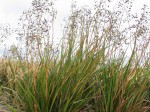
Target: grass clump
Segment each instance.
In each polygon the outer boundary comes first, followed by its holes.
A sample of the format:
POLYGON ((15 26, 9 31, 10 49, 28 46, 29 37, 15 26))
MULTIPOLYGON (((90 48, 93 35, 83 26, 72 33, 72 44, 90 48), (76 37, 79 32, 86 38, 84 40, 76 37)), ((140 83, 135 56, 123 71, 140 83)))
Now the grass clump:
POLYGON ((28 11, 27 16, 34 17, 34 16, 38 18, 26 18, 27 24, 24 28, 28 26, 27 33, 20 35, 25 38, 26 51, 21 53, 15 45, 11 51, 12 53, 4 64, 1 72, 1 76, 5 76, 6 78, 1 85, 2 90, 6 92, 9 102, 4 103, 14 112, 22 111, 29 112, 145 112, 150 110, 150 77, 149 48, 149 38, 147 35, 149 30, 145 24, 146 16, 142 16, 138 22, 128 28, 121 30, 120 26, 124 23, 120 22, 123 12, 112 12, 104 8, 105 3, 101 2, 95 6, 94 15, 88 8, 77 9, 72 5, 72 13, 64 30, 63 37, 57 48, 59 50, 55 50, 53 33, 54 17, 55 12, 52 3, 50 6, 46 0, 44 5, 42 1, 34 1, 32 5, 34 10, 28 11), (41 7, 49 7, 49 10, 53 16, 50 24, 42 22, 42 15, 45 9, 41 7), (51 29, 52 33, 46 32, 42 28, 44 24, 46 29, 48 24, 53 28, 51 29), (129 49, 131 50, 131 54, 127 58, 127 54, 129 49), (31 19, 35 19, 35 24, 32 23, 31 19), (35 7, 38 3, 41 8, 35 7), (131 33, 129 37, 125 35, 131 33), (139 40, 144 37, 144 41, 139 40), (24 56, 20 55, 24 53, 24 56), (129 43, 125 42, 129 41, 129 43))

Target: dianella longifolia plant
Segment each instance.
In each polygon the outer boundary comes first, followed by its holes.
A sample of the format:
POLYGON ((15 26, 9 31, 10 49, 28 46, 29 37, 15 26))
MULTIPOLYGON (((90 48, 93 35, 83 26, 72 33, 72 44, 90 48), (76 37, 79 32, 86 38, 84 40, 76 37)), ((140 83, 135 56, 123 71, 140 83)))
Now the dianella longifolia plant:
POLYGON ((27 11, 23 12, 23 16, 21 16, 20 22, 21 30, 17 30, 19 44, 16 46, 12 46, 7 56, 8 58, 4 61, 0 72, 5 76, 5 83, 1 84, 3 91, 7 92, 8 102, 4 102, 12 111, 17 112, 23 111, 28 112, 148 112, 150 109, 150 28, 150 13, 148 7, 144 4, 141 14, 132 14, 132 0, 127 1, 122 0, 117 3, 113 9, 113 10, 107 6, 111 6, 111 2, 107 1, 95 1, 95 5, 93 9, 86 7, 77 8, 74 2, 71 7, 71 14, 65 22, 66 24, 64 27, 63 32, 59 37, 55 37, 55 32, 57 29, 55 26, 55 21, 57 14, 54 3, 53 1, 43 0, 33 0, 31 9, 27 11))

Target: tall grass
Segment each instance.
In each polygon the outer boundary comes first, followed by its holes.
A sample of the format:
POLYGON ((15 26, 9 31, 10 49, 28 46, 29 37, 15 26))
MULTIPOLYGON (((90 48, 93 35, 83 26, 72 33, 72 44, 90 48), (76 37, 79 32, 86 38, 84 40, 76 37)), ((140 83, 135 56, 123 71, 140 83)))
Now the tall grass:
POLYGON ((149 53, 148 49, 149 45, 149 37, 146 35, 149 30, 145 31, 142 26, 144 22, 145 18, 142 16, 139 23, 137 23, 136 28, 137 30, 129 37, 125 37, 124 32, 128 32, 129 28, 120 32, 119 26, 121 26, 120 19, 116 20, 116 18, 120 18, 115 13, 103 8, 102 2, 97 6, 93 15, 89 9, 84 8, 80 10, 73 7, 72 12, 62 38, 58 47, 59 51, 54 53, 54 43, 42 43, 43 35, 34 35, 32 32, 31 39, 26 37, 26 41, 31 44, 26 43, 26 57, 23 61, 20 57, 15 58, 15 61, 11 59, 7 59, 1 69, 1 73, 6 78, 1 85, 2 90, 6 92, 9 102, 4 102, 12 111, 17 112, 23 111, 28 112, 148 112, 150 109, 150 72, 149 53), (131 55, 127 58, 127 54, 130 44, 132 48, 131 55), (124 46, 126 40, 132 40, 129 45, 124 46), (142 36, 146 37, 141 42, 139 46, 139 40, 142 36), (144 32, 140 34, 139 30, 144 32), (36 50, 32 50, 33 46, 36 50), (139 48, 143 50, 138 50, 139 48))

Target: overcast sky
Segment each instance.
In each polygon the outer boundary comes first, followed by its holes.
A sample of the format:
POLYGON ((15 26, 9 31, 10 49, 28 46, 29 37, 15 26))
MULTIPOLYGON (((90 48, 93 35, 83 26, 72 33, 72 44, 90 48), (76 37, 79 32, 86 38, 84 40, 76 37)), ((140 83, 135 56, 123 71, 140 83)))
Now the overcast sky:
MULTIPOLYGON (((26 10, 31 7, 31 1, 33 0, 0 0, 0 25, 3 24, 9 24, 13 27, 17 27, 18 20, 24 10, 26 10)), ((73 0, 56 0, 55 4, 57 11, 57 18, 55 28, 56 26, 59 30, 59 32, 61 28, 60 27, 62 23, 64 18, 68 18, 67 17, 69 14, 72 1, 73 0)), ((140 12, 141 7, 145 4, 149 6, 150 8, 150 0, 134 0, 133 4, 133 8, 132 11, 137 13, 140 12)), ((87 6, 92 7, 94 3, 94 0, 76 0, 77 6, 79 7, 87 5, 87 6)), ((115 5, 116 2, 120 0, 109 0, 113 2, 110 3, 113 3, 115 5)), ((2 44, 1 46, 0 44, 0 55, 3 48, 2 44)), ((12 42, 13 44, 14 39, 8 41, 11 43, 12 42)))
MULTIPOLYGON (((0 0, 0 24, 3 24, 8 23, 14 26, 15 26, 19 17, 22 13, 22 12, 30 7, 31 7, 31 1, 33 0, 0 0)), ((62 17, 60 18, 62 19, 66 16, 67 16, 70 10, 72 0, 56 0, 56 2, 55 2, 58 13, 58 18, 62 17)), ((149 5, 150 7, 150 0, 134 0, 133 10, 136 12, 140 10, 141 7, 145 4, 149 5)), ((94 2, 94 0, 76 0, 76 2, 78 6, 82 6, 86 5, 88 6, 92 6, 94 2)), ((116 1, 120 1, 118 0, 110 0, 115 4, 116 1)))

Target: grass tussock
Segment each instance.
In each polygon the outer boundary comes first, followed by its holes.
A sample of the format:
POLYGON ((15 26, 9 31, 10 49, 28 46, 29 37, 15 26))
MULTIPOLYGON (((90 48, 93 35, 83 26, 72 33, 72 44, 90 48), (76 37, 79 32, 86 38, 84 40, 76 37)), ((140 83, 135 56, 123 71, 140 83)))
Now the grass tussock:
MULTIPOLYGON (((18 112, 22 111, 29 112, 148 112, 150 109, 150 60, 148 48, 149 46, 149 37, 146 35, 149 30, 144 22, 146 18, 145 15, 141 17, 138 23, 133 25, 136 30, 128 37, 123 33, 130 33, 127 31, 133 31, 135 30, 128 29, 120 30, 121 23, 117 12, 112 12, 104 8, 102 3, 96 6, 94 15, 90 10, 85 8, 77 9, 72 6, 72 13, 64 30, 63 38, 60 41, 57 52, 55 51, 53 33, 51 34, 52 40, 48 41, 51 38, 47 37, 43 38, 43 33, 39 33, 40 25, 35 31, 38 35, 34 35, 32 29, 28 29, 28 33, 32 35, 22 35, 26 37, 26 48, 25 57, 19 54, 18 49, 15 49, 15 54, 11 55, 5 61, 1 61, 0 70, 0 75, 1 79, 0 81, 1 87, 0 91, 4 93, 8 100, 2 102, 6 105, 14 112, 18 112), (131 47, 131 55, 127 56, 129 47, 131 47), (127 40, 131 40, 129 44, 125 44, 127 40), (144 41, 139 42, 142 37, 144 37, 144 41)), ((30 15, 34 16, 36 10, 40 10, 35 6, 34 1, 32 7, 36 9, 30 15)), ((42 10, 36 13, 42 14, 42 10)), ((51 21, 52 27, 55 21, 51 21)), ((119 15, 123 15, 123 11, 119 15)), ((37 18, 42 22, 41 18, 37 18)), ((53 9, 52 5, 50 9, 53 9)), ((28 21, 32 22, 27 18, 28 21)))

